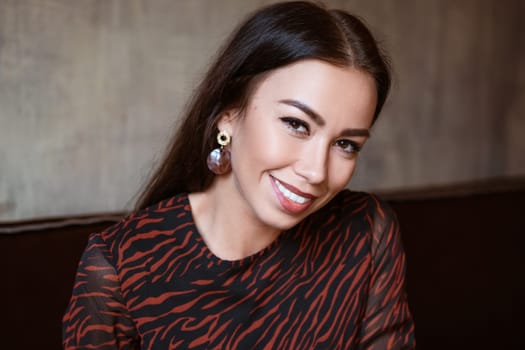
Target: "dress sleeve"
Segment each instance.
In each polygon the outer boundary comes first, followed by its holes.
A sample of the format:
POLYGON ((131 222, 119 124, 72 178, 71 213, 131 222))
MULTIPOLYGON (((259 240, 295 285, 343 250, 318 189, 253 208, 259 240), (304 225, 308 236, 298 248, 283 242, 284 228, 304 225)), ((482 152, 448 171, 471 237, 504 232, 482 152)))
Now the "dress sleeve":
POLYGON ((98 234, 92 234, 83 254, 78 268, 71 298, 63 319, 63 341, 64 349, 139 349, 139 344, 136 329, 127 309, 120 292, 120 283, 114 267, 108 259, 109 252, 106 244, 98 234))
POLYGON ((383 350, 388 349, 396 350, 401 349, 415 349, 414 323, 409 310, 405 288, 405 268, 406 262, 397 220, 394 211, 388 206, 377 201, 377 209, 374 214, 373 223, 372 244, 373 267, 365 317, 361 329, 360 349, 379 349, 383 350))

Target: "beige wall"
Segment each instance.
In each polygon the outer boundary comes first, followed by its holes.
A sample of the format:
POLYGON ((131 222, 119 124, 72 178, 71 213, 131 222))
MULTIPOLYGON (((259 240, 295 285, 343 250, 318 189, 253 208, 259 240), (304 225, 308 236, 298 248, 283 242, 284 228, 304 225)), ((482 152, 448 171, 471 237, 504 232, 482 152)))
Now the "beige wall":
MULTIPOLYGON (((244 0, 211 1, 127 0, 116 1, 22 0, 0 0, 0 220, 120 210, 131 204, 131 200, 161 152, 186 99, 220 42, 244 14, 270 1, 244 0)), ((360 159, 360 166, 351 187, 368 190, 418 186, 525 174, 525 25, 522 18, 525 13, 525 3, 521 0, 358 0, 352 1, 326 1, 331 5, 355 11, 366 19, 391 52, 396 72, 396 84, 388 105, 360 159)))

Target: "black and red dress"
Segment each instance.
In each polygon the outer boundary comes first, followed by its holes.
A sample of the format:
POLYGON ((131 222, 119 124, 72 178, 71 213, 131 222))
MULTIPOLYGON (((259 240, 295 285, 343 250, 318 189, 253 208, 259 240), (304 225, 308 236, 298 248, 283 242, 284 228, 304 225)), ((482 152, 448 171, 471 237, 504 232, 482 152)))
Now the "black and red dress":
POLYGON ((415 347, 414 326, 408 307, 404 286, 405 259, 395 215, 387 205, 371 195, 344 190, 324 207, 281 235, 262 251, 238 261, 225 261, 215 256, 206 246, 195 225, 187 195, 182 194, 131 215, 103 232, 92 235, 80 262, 70 303, 63 319, 63 342, 66 349, 364 349, 411 349, 415 347))

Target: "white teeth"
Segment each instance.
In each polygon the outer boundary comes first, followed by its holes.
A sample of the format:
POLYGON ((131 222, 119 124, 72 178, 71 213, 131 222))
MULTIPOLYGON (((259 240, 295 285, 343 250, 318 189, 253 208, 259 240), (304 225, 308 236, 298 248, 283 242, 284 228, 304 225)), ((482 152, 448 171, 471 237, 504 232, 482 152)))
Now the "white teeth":
POLYGON ((276 179, 275 178, 275 183, 276 183, 279 190, 284 196, 294 202, 299 204, 303 204, 310 200, 310 199, 300 196, 292 192, 286 188, 276 179))

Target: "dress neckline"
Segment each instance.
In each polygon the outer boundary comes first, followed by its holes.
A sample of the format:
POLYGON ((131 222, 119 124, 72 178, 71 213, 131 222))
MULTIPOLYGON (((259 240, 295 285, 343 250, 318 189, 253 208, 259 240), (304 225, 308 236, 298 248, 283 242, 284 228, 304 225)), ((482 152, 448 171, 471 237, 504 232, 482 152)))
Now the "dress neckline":
POLYGON ((205 252, 204 256, 208 259, 208 266, 228 265, 232 267, 240 267, 251 264, 253 262, 267 255, 271 254, 281 242, 284 236, 288 235, 292 229, 281 232, 269 245, 256 252, 241 259, 231 260, 222 259, 212 252, 206 243, 196 224, 191 205, 188 193, 183 193, 179 195, 183 202, 185 211, 186 211, 188 220, 190 221, 193 227, 195 238, 201 249, 205 252))

